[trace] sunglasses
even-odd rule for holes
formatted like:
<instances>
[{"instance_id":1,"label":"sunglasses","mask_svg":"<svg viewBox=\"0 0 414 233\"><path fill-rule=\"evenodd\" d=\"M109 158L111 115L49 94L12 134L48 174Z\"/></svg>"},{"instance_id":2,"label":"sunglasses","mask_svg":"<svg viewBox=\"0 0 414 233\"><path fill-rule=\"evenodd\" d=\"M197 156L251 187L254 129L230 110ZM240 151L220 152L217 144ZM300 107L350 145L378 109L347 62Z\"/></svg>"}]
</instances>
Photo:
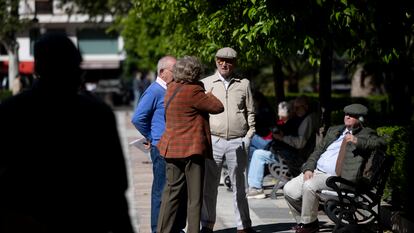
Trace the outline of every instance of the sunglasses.
<instances>
[{"instance_id":1,"label":"sunglasses","mask_svg":"<svg viewBox=\"0 0 414 233\"><path fill-rule=\"evenodd\" d=\"M217 63L220 65L222 65L226 64L230 66L234 64L234 61L230 59L217 59Z\"/></svg>"},{"instance_id":2,"label":"sunglasses","mask_svg":"<svg viewBox=\"0 0 414 233\"><path fill-rule=\"evenodd\" d=\"M345 113L345 116L348 116L352 118L358 119L359 117L359 115L352 114L348 113Z\"/></svg>"}]
</instances>

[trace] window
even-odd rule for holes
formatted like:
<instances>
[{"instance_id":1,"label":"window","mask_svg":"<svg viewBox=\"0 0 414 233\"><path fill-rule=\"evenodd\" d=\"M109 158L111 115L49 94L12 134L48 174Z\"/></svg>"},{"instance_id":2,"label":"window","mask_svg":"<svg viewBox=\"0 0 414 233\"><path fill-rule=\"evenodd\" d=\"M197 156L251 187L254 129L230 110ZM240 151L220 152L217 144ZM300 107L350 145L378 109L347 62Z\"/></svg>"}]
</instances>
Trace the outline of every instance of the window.
<instances>
[{"instance_id":1,"label":"window","mask_svg":"<svg viewBox=\"0 0 414 233\"><path fill-rule=\"evenodd\" d=\"M118 35L114 34L107 34L104 29L84 29L79 31L78 31L77 35L79 48L83 54L118 54Z\"/></svg>"},{"instance_id":2,"label":"window","mask_svg":"<svg viewBox=\"0 0 414 233\"><path fill-rule=\"evenodd\" d=\"M35 8L36 14L53 14L53 0L35 0Z\"/></svg>"}]
</instances>

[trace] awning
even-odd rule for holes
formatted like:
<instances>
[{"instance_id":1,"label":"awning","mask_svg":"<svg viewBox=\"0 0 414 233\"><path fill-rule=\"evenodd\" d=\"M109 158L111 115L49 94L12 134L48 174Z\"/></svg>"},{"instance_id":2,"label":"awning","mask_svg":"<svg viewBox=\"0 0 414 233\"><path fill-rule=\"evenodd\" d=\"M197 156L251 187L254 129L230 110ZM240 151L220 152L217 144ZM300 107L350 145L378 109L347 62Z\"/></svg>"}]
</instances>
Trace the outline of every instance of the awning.
<instances>
[{"instance_id":1,"label":"awning","mask_svg":"<svg viewBox=\"0 0 414 233\"><path fill-rule=\"evenodd\" d=\"M118 60L84 60L81 65L82 68L87 70L100 69L104 69L102 70L109 69L119 69L120 67L120 61Z\"/></svg>"},{"instance_id":2,"label":"awning","mask_svg":"<svg viewBox=\"0 0 414 233\"><path fill-rule=\"evenodd\" d=\"M19 73L24 74L33 74L34 70L34 62L32 61L20 61L19 64ZM2 62L3 64L0 70L1 70L1 72L7 73L8 71L8 66L9 62L7 60Z\"/></svg>"}]
</instances>

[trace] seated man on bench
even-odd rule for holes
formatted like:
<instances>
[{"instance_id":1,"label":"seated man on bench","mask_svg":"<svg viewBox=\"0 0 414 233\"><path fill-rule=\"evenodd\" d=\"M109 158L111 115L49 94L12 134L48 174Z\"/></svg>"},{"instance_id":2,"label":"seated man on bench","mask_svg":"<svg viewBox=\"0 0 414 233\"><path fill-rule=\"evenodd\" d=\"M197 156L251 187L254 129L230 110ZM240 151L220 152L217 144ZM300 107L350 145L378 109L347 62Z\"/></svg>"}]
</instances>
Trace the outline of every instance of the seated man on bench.
<instances>
[{"instance_id":1,"label":"seated man on bench","mask_svg":"<svg viewBox=\"0 0 414 233\"><path fill-rule=\"evenodd\" d=\"M266 197L263 191L262 187L264 172L264 165L277 162L279 158L283 159L288 167L291 174L298 175L301 164L306 160L305 156L310 154L315 144L315 132L318 125L318 120L316 114L311 110L309 100L306 96L300 96L294 100L293 104L295 116L286 121L285 125L282 125L280 130L273 132L273 140L266 149L259 149L254 151L249 167L248 179L249 191L246 197L250 198L261 199ZM295 170L299 171L295 174Z\"/></svg>"},{"instance_id":2,"label":"seated man on bench","mask_svg":"<svg viewBox=\"0 0 414 233\"><path fill-rule=\"evenodd\" d=\"M320 145L319 144L302 167L302 173L288 182L284 187L284 192L285 198L298 225L295 227L296 233L309 233L318 232L319 226L317 216L319 203L317 191L324 190L329 188L326 184L327 177L336 176L340 176L345 179L352 181L356 180L358 175L361 174L361 169L364 162L370 156L372 151L381 147L385 144L384 140L378 136L374 130L363 126L364 118L368 112L367 108L360 104L352 104L344 107L344 125L334 126L329 128L327 134Z\"/></svg>"}]
</instances>

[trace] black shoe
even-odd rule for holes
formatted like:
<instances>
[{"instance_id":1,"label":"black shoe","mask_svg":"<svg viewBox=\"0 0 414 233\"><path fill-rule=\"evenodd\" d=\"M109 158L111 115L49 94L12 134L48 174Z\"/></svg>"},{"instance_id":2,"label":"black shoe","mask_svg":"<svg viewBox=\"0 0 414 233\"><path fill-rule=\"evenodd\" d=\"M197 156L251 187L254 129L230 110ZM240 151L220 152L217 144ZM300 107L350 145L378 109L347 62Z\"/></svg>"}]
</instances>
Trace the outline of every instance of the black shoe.
<instances>
[{"instance_id":1,"label":"black shoe","mask_svg":"<svg viewBox=\"0 0 414 233\"><path fill-rule=\"evenodd\" d=\"M255 229L254 231L253 228L250 227L242 230L237 230L237 233L256 233Z\"/></svg>"},{"instance_id":2,"label":"black shoe","mask_svg":"<svg viewBox=\"0 0 414 233\"><path fill-rule=\"evenodd\" d=\"M213 230L209 228L205 227L202 227L201 231L199 232L202 233L213 233Z\"/></svg>"}]
</instances>

